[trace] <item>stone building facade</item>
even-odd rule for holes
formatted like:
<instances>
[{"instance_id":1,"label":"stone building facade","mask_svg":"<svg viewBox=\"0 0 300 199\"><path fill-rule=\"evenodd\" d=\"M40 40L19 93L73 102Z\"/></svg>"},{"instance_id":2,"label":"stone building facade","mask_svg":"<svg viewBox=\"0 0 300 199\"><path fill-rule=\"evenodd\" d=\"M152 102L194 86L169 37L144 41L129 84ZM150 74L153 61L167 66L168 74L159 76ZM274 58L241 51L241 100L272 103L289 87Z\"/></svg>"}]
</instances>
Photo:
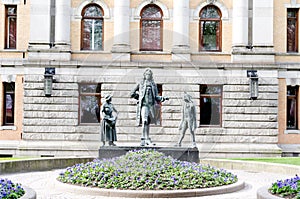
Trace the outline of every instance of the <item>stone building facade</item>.
<instances>
[{"instance_id":1,"label":"stone building facade","mask_svg":"<svg viewBox=\"0 0 300 199\"><path fill-rule=\"evenodd\" d=\"M106 94L113 94L113 103L119 112L117 124L118 138L117 145L140 145L141 127L135 127L136 100L130 98L130 90L141 80L144 69L150 67L154 73L154 79L158 86L160 93L171 99L161 105L161 125L151 126L151 139L159 146L173 146L179 137L178 127L180 122L183 91L191 94L197 107L197 122L196 139L200 152L200 158L210 157L257 156L279 156L283 154L297 154L299 150L300 103L299 88L300 82L298 42L299 34L298 17L300 1L294 0L117 0L0 0L0 7L0 59L0 156L97 156L97 151L100 145L99 138L100 125L97 110ZM47 85L45 73L50 68L56 68L51 85ZM189 145L189 136L186 135L183 145ZM46 87L52 89L51 97L47 94ZM250 78L251 70L256 77Z\"/></svg>"}]
</instances>

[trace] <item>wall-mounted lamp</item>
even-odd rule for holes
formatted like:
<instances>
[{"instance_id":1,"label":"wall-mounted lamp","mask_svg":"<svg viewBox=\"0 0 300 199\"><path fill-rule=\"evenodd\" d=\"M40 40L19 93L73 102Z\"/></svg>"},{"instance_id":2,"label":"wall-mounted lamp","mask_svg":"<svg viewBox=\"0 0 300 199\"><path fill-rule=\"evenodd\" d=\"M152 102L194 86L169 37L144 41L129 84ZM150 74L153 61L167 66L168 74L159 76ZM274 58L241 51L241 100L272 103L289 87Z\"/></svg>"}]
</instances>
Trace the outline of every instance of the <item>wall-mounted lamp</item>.
<instances>
[{"instance_id":1,"label":"wall-mounted lamp","mask_svg":"<svg viewBox=\"0 0 300 199\"><path fill-rule=\"evenodd\" d=\"M55 75L55 68L45 68L44 79L44 89L45 95L46 97L50 97L52 94L52 89L53 79L53 75Z\"/></svg>"},{"instance_id":2,"label":"wall-mounted lamp","mask_svg":"<svg viewBox=\"0 0 300 199\"><path fill-rule=\"evenodd\" d=\"M258 79L257 70L247 70L247 77L251 80L249 81L250 95L250 99L254 100L258 98Z\"/></svg>"}]
</instances>

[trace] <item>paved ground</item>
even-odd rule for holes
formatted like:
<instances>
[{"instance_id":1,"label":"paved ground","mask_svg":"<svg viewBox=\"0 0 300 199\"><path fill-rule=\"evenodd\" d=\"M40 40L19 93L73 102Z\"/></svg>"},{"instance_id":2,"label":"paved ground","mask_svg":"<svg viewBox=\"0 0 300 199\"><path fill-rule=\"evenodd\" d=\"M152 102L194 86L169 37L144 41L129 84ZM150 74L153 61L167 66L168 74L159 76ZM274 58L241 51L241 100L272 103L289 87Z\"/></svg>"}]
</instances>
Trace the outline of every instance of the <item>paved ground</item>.
<instances>
[{"instance_id":1,"label":"paved ground","mask_svg":"<svg viewBox=\"0 0 300 199\"><path fill-rule=\"evenodd\" d=\"M25 173L15 174L0 175L1 178L9 178L14 182L18 182L29 187L33 189L37 192L37 198L40 199L103 199L114 199L112 197L107 197L101 196L97 197L93 196L88 196L88 192L84 195L79 195L72 193L68 193L63 190L59 187L59 183L57 183L55 178L57 177L61 170L56 170L54 171ZM256 190L263 186L269 185L279 179L284 179L289 178L294 176L281 175L283 174L265 173L261 172L257 173L250 172L237 170L234 170L233 173L237 175L240 180L246 182L246 187L242 190L234 193L219 195L200 197L196 197L203 199L256 199ZM120 199L120 197L114 198L115 199ZM190 199L195 199L194 197Z\"/></svg>"}]
</instances>

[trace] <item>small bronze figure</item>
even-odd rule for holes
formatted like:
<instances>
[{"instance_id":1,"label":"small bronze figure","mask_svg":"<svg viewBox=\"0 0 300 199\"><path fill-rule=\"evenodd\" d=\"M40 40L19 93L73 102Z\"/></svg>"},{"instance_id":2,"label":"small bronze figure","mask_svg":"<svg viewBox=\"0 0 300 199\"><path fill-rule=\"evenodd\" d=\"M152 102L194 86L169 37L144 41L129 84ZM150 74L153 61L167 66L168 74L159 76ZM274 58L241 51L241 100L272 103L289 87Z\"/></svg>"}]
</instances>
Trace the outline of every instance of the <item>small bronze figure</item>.
<instances>
[{"instance_id":1,"label":"small bronze figure","mask_svg":"<svg viewBox=\"0 0 300 199\"><path fill-rule=\"evenodd\" d=\"M176 146L182 147L181 146L181 144L183 139L185 135L186 130L189 129L190 133L191 133L192 147L197 147L195 139L195 133L194 133L197 127L196 122L196 109L194 103L193 103L191 95L185 92L183 97L182 116L181 122L179 126L179 130L181 134L181 136Z\"/></svg>"},{"instance_id":2,"label":"small bronze figure","mask_svg":"<svg viewBox=\"0 0 300 199\"><path fill-rule=\"evenodd\" d=\"M112 96L110 95L108 95L104 97L106 101L101 107L101 119L102 117L101 126L101 141L103 142L103 146L105 146L105 142L108 142L109 146L116 146L113 141L117 141L116 129L116 125L117 117L118 113L111 102L112 100ZM114 116L113 112L117 113Z\"/></svg>"},{"instance_id":3,"label":"small bronze figure","mask_svg":"<svg viewBox=\"0 0 300 199\"><path fill-rule=\"evenodd\" d=\"M143 79L140 83L139 82L136 86L132 91L131 94L131 98L138 100L136 121L138 126L142 123L143 130L142 133L141 142L140 146L151 145L149 144L156 145L151 142L151 140L149 136L149 125L152 124L158 124L160 120L160 116L159 112L160 102L163 102L168 99L167 97L163 97L158 95L158 91L157 86L154 81L153 78L153 74L152 69L148 68L144 70Z\"/></svg>"}]
</instances>

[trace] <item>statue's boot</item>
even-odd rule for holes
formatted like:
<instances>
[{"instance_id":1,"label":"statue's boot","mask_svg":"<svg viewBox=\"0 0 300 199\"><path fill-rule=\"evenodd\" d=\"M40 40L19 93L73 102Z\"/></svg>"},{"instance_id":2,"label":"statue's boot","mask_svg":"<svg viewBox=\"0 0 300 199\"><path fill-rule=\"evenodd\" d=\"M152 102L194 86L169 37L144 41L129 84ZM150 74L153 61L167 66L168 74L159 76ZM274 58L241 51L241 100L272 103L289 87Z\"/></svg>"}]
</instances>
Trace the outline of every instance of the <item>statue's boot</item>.
<instances>
[{"instance_id":1,"label":"statue's boot","mask_svg":"<svg viewBox=\"0 0 300 199\"><path fill-rule=\"evenodd\" d=\"M141 142L140 146L145 146L145 138L141 138Z\"/></svg>"},{"instance_id":2,"label":"statue's boot","mask_svg":"<svg viewBox=\"0 0 300 199\"><path fill-rule=\"evenodd\" d=\"M194 132L191 131L192 147L193 148L197 147L195 139L195 135Z\"/></svg>"},{"instance_id":3,"label":"statue's boot","mask_svg":"<svg viewBox=\"0 0 300 199\"><path fill-rule=\"evenodd\" d=\"M117 145L112 142L114 141L109 141L109 146L115 146Z\"/></svg>"},{"instance_id":4,"label":"statue's boot","mask_svg":"<svg viewBox=\"0 0 300 199\"><path fill-rule=\"evenodd\" d=\"M197 146L196 142L193 142L192 144L192 148L197 148Z\"/></svg>"}]
</instances>

